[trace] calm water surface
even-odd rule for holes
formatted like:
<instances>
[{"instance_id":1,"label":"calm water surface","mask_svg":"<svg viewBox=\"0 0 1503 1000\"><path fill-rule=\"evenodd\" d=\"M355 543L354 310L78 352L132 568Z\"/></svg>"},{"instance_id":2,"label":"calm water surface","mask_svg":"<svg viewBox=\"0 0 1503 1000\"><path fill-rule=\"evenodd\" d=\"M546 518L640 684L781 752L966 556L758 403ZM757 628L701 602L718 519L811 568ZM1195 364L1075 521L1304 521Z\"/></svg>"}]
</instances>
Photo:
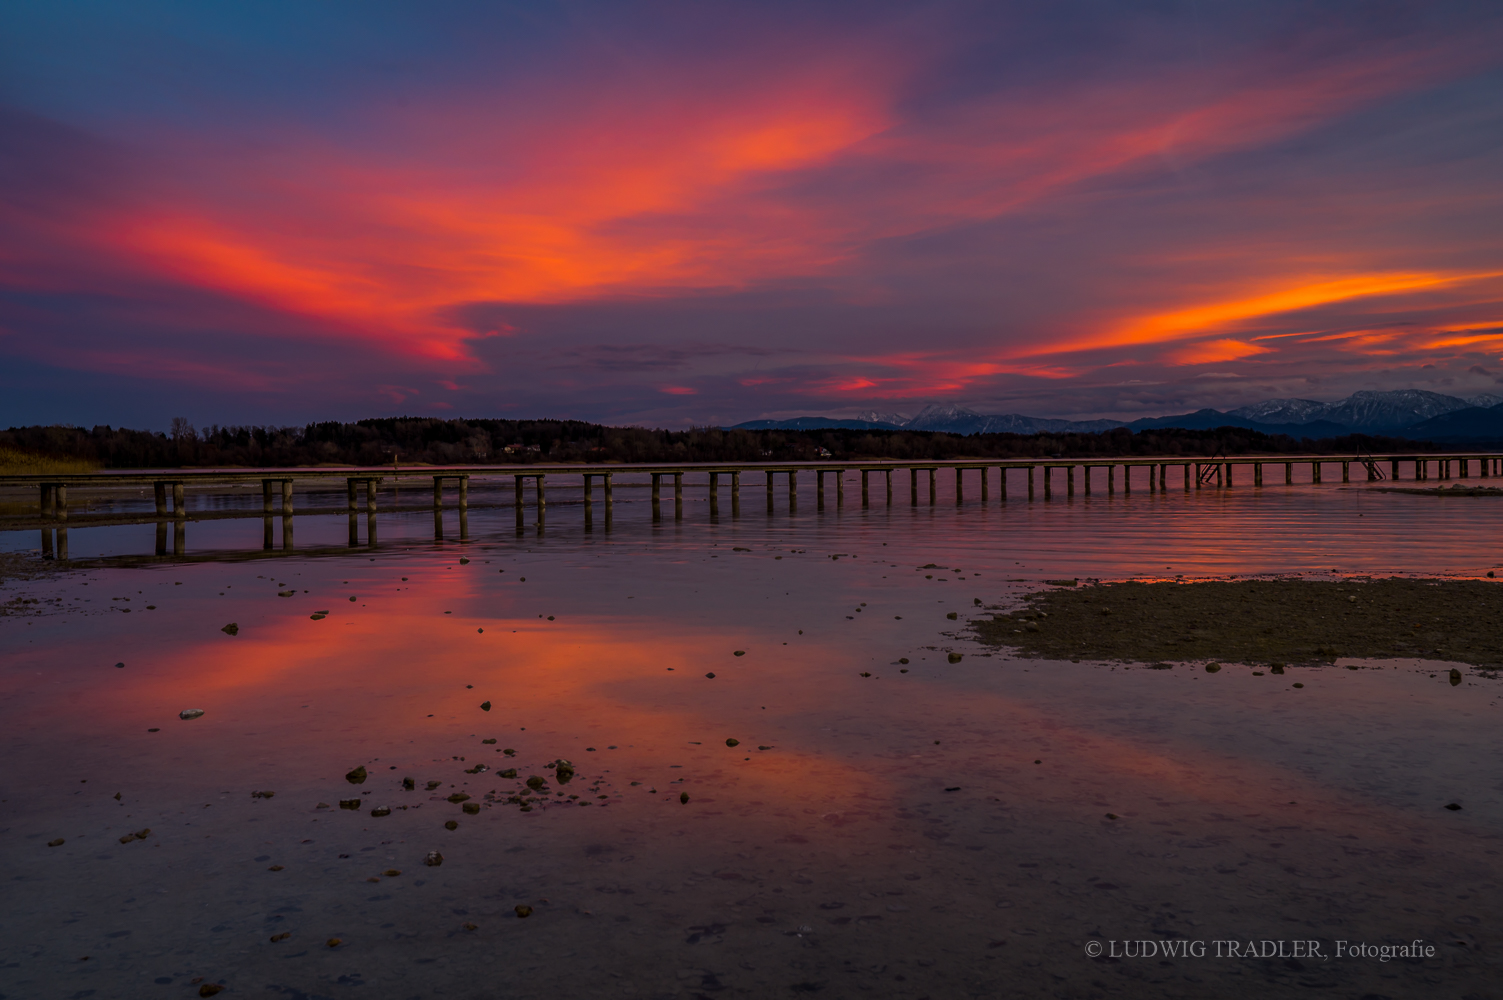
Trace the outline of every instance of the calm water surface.
<instances>
[{"instance_id":1,"label":"calm water surface","mask_svg":"<svg viewBox=\"0 0 1503 1000\"><path fill-rule=\"evenodd\" d=\"M644 491L619 487L609 532L599 502L587 534L577 492L550 489L547 530L516 533L506 491L474 487L464 543L451 510L436 541L431 514L380 514L374 549L362 515L354 550L342 515L297 517L294 548L263 551L260 520L188 523L186 560L123 568L86 560L151 554L153 526L71 530L72 570L0 587L0 602L36 598L0 620L0 849L6 888L0 910L0 997L186 997L219 982L235 997L1041 997L1489 996L1496 992L1502 811L1498 684L1472 671L1455 687L1438 664L1405 660L1266 675L1019 660L970 641L967 618L1055 578L1404 573L1479 576L1502 563L1503 504L1308 487L1082 497L982 505L973 483L959 506L946 476L939 505L887 505L875 480L871 510L848 485L845 508L817 511L810 483L791 517L781 489L771 518L759 483L712 522L702 488L686 492L685 519L652 525ZM1326 957L1215 957L1225 941L1318 941ZM1337 940L1378 945L1423 940L1436 954L1420 961L1333 957ZM1209 954L1112 958L1118 952L1206 945ZM5 549L37 548L30 531L3 536ZM566 785L548 765L562 758L578 771Z\"/></svg>"}]
</instances>

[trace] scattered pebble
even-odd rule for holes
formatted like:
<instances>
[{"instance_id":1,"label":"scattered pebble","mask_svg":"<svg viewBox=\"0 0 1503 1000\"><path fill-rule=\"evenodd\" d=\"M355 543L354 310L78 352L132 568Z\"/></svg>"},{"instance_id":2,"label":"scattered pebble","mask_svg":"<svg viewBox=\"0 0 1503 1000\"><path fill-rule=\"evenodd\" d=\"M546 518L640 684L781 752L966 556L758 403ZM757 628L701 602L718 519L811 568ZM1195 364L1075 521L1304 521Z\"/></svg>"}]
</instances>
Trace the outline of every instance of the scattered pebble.
<instances>
[{"instance_id":1,"label":"scattered pebble","mask_svg":"<svg viewBox=\"0 0 1503 1000\"><path fill-rule=\"evenodd\" d=\"M448 801L455 804L462 803L471 798L469 794L461 792L457 792L448 796Z\"/></svg>"},{"instance_id":2,"label":"scattered pebble","mask_svg":"<svg viewBox=\"0 0 1503 1000\"><path fill-rule=\"evenodd\" d=\"M211 997L219 993L225 988L221 985L213 983L205 983L200 986L198 993L199 997Z\"/></svg>"},{"instance_id":3,"label":"scattered pebble","mask_svg":"<svg viewBox=\"0 0 1503 1000\"><path fill-rule=\"evenodd\" d=\"M53 847L62 846L65 842L64 838L59 838L48 842L47 847Z\"/></svg>"},{"instance_id":4,"label":"scattered pebble","mask_svg":"<svg viewBox=\"0 0 1503 1000\"><path fill-rule=\"evenodd\" d=\"M117 662L116 667L118 669L122 669L126 666L124 662Z\"/></svg>"},{"instance_id":5,"label":"scattered pebble","mask_svg":"<svg viewBox=\"0 0 1503 1000\"><path fill-rule=\"evenodd\" d=\"M341 799L339 803L340 808L344 810L359 810L362 806L362 801L358 798L352 799Z\"/></svg>"},{"instance_id":6,"label":"scattered pebble","mask_svg":"<svg viewBox=\"0 0 1503 1000\"><path fill-rule=\"evenodd\" d=\"M712 679L716 676L714 672L708 672L705 676L710 679Z\"/></svg>"},{"instance_id":7,"label":"scattered pebble","mask_svg":"<svg viewBox=\"0 0 1503 1000\"><path fill-rule=\"evenodd\" d=\"M948 662L953 664L963 661L963 654L952 652L948 654Z\"/></svg>"},{"instance_id":8,"label":"scattered pebble","mask_svg":"<svg viewBox=\"0 0 1503 1000\"><path fill-rule=\"evenodd\" d=\"M497 743L497 739L492 738L482 740L482 743L488 745Z\"/></svg>"},{"instance_id":9,"label":"scattered pebble","mask_svg":"<svg viewBox=\"0 0 1503 1000\"><path fill-rule=\"evenodd\" d=\"M681 792L680 796L680 800L681 804L687 804L689 800L689 795L685 792Z\"/></svg>"},{"instance_id":10,"label":"scattered pebble","mask_svg":"<svg viewBox=\"0 0 1503 1000\"><path fill-rule=\"evenodd\" d=\"M284 870L285 866L279 864L277 865L273 865L268 868L269 871L275 872Z\"/></svg>"},{"instance_id":11,"label":"scattered pebble","mask_svg":"<svg viewBox=\"0 0 1503 1000\"><path fill-rule=\"evenodd\" d=\"M469 931L474 931L478 929L478 925L477 925L472 922L466 922L461 925L464 930Z\"/></svg>"},{"instance_id":12,"label":"scattered pebble","mask_svg":"<svg viewBox=\"0 0 1503 1000\"><path fill-rule=\"evenodd\" d=\"M1293 684L1293 688L1303 688L1305 684L1298 682Z\"/></svg>"},{"instance_id":13,"label":"scattered pebble","mask_svg":"<svg viewBox=\"0 0 1503 1000\"><path fill-rule=\"evenodd\" d=\"M946 616L947 619L952 620L958 620L958 612L949 612Z\"/></svg>"},{"instance_id":14,"label":"scattered pebble","mask_svg":"<svg viewBox=\"0 0 1503 1000\"><path fill-rule=\"evenodd\" d=\"M451 819L445 822L444 827L451 831L457 829L459 825L457 821Z\"/></svg>"},{"instance_id":15,"label":"scattered pebble","mask_svg":"<svg viewBox=\"0 0 1503 1000\"><path fill-rule=\"evenodd\" d=\"M401 870L393 869L389 869L381 873L386 877L396 877L402 874Z\"/></svg>"},{"instance_id":16,"label":"scattered pebble","mask_svg":"<svg viewBox=\"0 0 1503 1000\"><path fill-rule=\"evenodd\" d=\"M374 817L382 817L390 815L391 811L389 807L382 806L371 809L370 815Z\"/></svg>"},{"instance_id":17,"label":"scattered pebble","mask_svg":"<svg viewBox=\"0 0 1503 1000\"><path fill-rule=\"evenodd\" d=\"M482 711L490 712L492 706L490 701L486 701L481 703L480 707Z\"/></svg>"},{"instance_id":18,"label":"scattered pebble","mask_svg":"<svg viewBox=\"0 0 1503 1000\"><path fill-rule=\"evenodd\" d=\"M1108 820L1115 820L1119 818L1117 814L1111 813L1104 814Z\"/></svg>"},{"instance_id":19,"label":"scattered pebble","mask_svg":"<svg viewBox=\"0 0 1503 1000\"><path fill-rule=\"evenodd\" d=\"M1449 673L1449 682L1452 686L1456 686L1460 685L1462 678L1461 672L1457 668L1452 668Z\"/></svg>"},{"instance_id":20,"label":"scattered pebble","mask_svg":"<svg viewBox=\"0 0 1503 1000\"><path fill-rule=\"evenodd\" d=\"M514 908L518 918L524 919L530 916L533 911L532 907L521 903Z\"/></svg>"},{"instance_id":21,"label":"scattered pebble","mask_svg":"<svg viewBox=\"0 0 1503 1000\"><path fill-rule=\"evenodd\" d=\"M441 866L444 860L442 854L437 851L431 851L426 855L424 863L428 866Z\"/></svg>"},{"instance_id":22,"label":"scattered pebble","mask_svg":"<svg viewBox=\"0 0 1503 1000\"><path fill-rule=\"evenodd\" d=\"M201 709L187 709L180 711L179 716L180 720L190 720L198 718L205 714L205 710Z\"/></svg>"},{"instance_id":23,"label":"scattered pebble","mask_svg":"<svg viewBox=\"0 0 1503 1000\"><path fill-rule=\"evenodd\" d=\"M426 782L426 789L430 791L438 788L443 782L436 780L430 780Z\"/></svg>"},{"instance_id":24,"label":"scattered pebble","mask_svg":"<svg viewBox=\"0 0 1503 1000\"><path fill-rule=\"evenodd\" d=\"M908 658L904 657L900 658L898 662L905 665L910 662Z\"/></svg>"},{"instance_id":25,"label":"scattered pebble","mask_svg":"<svg viewBox=\"0 0 1503 1000\"><path fill-rule=\"evenodd\" d=\"M733 652L734 656L740 657L745 655L745 650L737 650Z\"/></svg>"},{"instance_id":26,"label":"scattered pebble","mask_svg":"<svg viewBox=\"0 0 1503 1000\"><path fill-rule=\"evenodd\" d=\"M254 791L250 793L252 798L270 799L275 795L275 791Z\"/></svg>"},{"instance_id":27,"label":"scattered pebble","mask_svg":"<svg viewBox=\"0 0 1503 1000\"><path fill-rule=\"evenodd\" d=\"M290 932L282 932L275 935L271 936L270 940L273 944L287 939L291 936Z\"/></svg>"},{"instance_id":28,"label":"scattered pebble","mask_svg":"<svg viewBox=\"0 0 1503 1000\"><path fill-rule=\"evenodd\" d=\"M239 628L238 624L232 622L222 627L221 631L231 636L234 636L238 634Z\"/></svg>"},{"instance_id":29,"label":"scattered pebble","mask_svg":"<svg viewBox=\"0 0 1503 1000\"><path fill-rule=\"evenodd\" d=\"M359 765L344 776L349 783L358 785L364 783L367 779L368 773L364 765Z\"/></svg>"},{"instance_id":30,"label":"scattered pebble","mask_svg":"<svg viewBox=\"0 0 1503 1000\"><path fill-rule=\"evenodd\" d=\"M725 742L728 747L734 747L738 745L740 741L734 738L727 738Z\"/></svg>"},{"instance_id":31,"label":"scattered pebble","mask_svg":"<svg viewBox=\"0 0 1503 1000\"><path fill-rule=\"evenodd\" d=\"M332 948L336 948L343 943L342 939L335 937L327 940L326 943L327 947Z\"/></svg>"},{"instance_id":32,"label":"scattered pebble","mask_svg":"<svg viewBox=\"0 0 1503 1000\"><path fill-rule=\"evenodd\" d=\"M1457 803L1454 802L1447 804L1444 808L1451 811L1458 811L1462 809L1462 806Z\"/></svg>"},{"instance_id":33,"label":"scattered pebble","mask_svg":"<svg viewBox=\"0 0 1503 1000\"><path fill-rule=\"evenodd\" d=\"M480 810L480 804L475 802L467 802L462 805L463 812L470 815L478 814Z\"/></svg>"},{"instance_id":34,"label":"scattered pebble","mask_svg":"<svg viewBox=\"0 0 1503 1000\"><path fill-rule=\"evenodd\" d=\"M1215 673L1221 671L1221 664L1214 662L1205 664L1205 672L1210 673Z\"/></svg>"},{"instance_id":35,"label":"scattered pebble","mask_svg":"<svg viewBox=\"0 0 1503 1000\"><path fill-rule=\"evenodd\" d=\"M404 777L401 783L404 790L415 790L415 780L410 777Z\"/></svg>"}]
</instances>

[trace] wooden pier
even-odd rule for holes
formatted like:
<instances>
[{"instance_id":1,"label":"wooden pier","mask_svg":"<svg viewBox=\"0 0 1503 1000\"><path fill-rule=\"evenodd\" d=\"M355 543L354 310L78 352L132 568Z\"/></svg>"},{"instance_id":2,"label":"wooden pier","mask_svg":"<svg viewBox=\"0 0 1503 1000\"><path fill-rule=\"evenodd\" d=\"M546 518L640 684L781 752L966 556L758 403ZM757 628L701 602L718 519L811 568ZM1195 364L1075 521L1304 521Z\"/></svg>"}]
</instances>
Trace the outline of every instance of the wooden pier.
<instances>
[{"instance_id":1,"label":"wooden pier","mask_svg":"<svg viewBox=\"0 0 1503 1000\"><path fill-rule=\"evenodd\" d=\"M291 547L294 487L323 492L343 479L352 540L356 537L356 514L376 515L378 486L432 484L431 503L395 507L401 511L432 509L440 532L449 488L462 520L469 507L469 480L513 480L516 526L522 529L529 498L539 527L546 521L548 481L581 481L585 524L593 524L596 480L600 481L606 525L610 524L614 501L614 476L641 476L649 478L652 520L663 519L663 480L672 477L673 519L683 520L685 479L690 476L706 489L711 516L720 514L722 479L729 479L731 516L740 516L742 476L762 475L768 512L774 511L776 484L782 478L790 511L797 510L799 473L813 475L816 508L823 511L831 501L826 479L833 478L833 506L845 506L847 475L859 474L861 507L873 505L872 476L882 476L877 502L894 505L894 478L907 480L908 505L937 504L937 477L942 470L954 470L956 504L963 503L968 479L975 479L980 501L993 501L992 476L996 472L995 501L1005 503L1010 497L1051 500L1062 490L1066 498L1093 494L1093 480L1109 494L1125 494L1136 485L1151 492L1167 492L1172 478L1186 491L1237 488L1239 471L1251 473L1251 487L1265 489L1265 466L1283 467L1282 485L1293 485L1295 466L1310 466L1312 485L1337 481L1324 475L1339 468L1341 483L1351 483L1354 467L1361 482L1503 477L1503 456L1488 453L1175 457L850 462L603 465L599 464L329 469L112 471L60 476L2 476L0 490L37 490L39 520L50 526L158 522L158 553L164 553L166 525L186 518L185 489L221 493L261 484L261 510L198 510L194 520L262 516L266 521L266 546L272 547L272 518L283 519L284 547ZM69 490L112 493L149 486L154 493L155 513L70 515ZM22 518L0 519L0 528L25 528ZM174 532L174 551L182 552L181 528ZM366 531L374 539L374 516ZM337 512L322 506L317 514Z\"/></svg>"}]
</instances>

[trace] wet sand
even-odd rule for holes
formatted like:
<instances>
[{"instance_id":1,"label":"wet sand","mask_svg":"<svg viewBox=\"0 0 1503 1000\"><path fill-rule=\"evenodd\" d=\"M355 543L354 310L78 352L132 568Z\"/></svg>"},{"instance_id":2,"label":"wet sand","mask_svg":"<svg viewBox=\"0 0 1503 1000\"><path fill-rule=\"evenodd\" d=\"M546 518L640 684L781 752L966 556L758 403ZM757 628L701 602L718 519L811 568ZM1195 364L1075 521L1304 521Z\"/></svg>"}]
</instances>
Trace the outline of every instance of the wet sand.
<instances>
[{"instance_id":1,"label":"wet sand","mask_svg":"<svg viewBox=\"0 0 1503 1000\"><path fill-rule=\"evenodd\" d=\"M1249 664L1332 663L1339 657L1373 659L1421 657L1494 668L1503 663L1503 635L1493 625L1503 619L1503 586L1492 580L1453 580L1349 578L1337 581L1259 580L1093 584L1054 587L1027 595L1026 607L973 622L981 641L1045 659L1095 659L1145 663L1161 661L1224 661Z\"/></svg>"}]
</instances>

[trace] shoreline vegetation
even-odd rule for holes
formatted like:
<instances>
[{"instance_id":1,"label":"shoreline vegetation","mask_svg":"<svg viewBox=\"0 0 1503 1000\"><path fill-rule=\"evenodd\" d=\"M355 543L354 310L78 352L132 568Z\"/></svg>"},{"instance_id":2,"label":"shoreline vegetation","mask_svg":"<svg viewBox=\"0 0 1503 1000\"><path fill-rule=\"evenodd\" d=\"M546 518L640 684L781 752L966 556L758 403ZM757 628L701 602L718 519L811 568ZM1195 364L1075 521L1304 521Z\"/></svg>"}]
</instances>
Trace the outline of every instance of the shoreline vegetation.
<instances>
[{"instance_id":1,"label":"shoreline vegetation","mask_svg":"<svg viewBox=\"0 0 1503 1000\"><path fill-rule=\"evenodd\" d=\"M1166 666L1171 663L1211 661L1273 667L1332 664L1338 657L1368 659L1417 658L1464 663L1491 670L1503 665L1503 638L1495 627L1503 613L1503 581L1355 577L1331 582L1289 579L1179 582L1128 582L1056 587L1026 595L1024 608L971 622L981 643L1013 649L1017 655L1043 659L1089 659Z\"/></svg>"},{"instance_id":2,"label":"shoreline vegetation","mask_svg":"<svg viewBox=\"0 0 1503 1000\"><path fill-rule=\"evenodd\" d=\"M896 430L823 429L806 431L699 428L677 431L607 426L579 421L403 418L308 424L300 427L246 426L196 428L180 417L168 433L101 426L86 428L59 425L15 427L0 431L0 474L27 475L128 468L356 466L567 463L805 461L1094 458L1156 456L1208 458L1225 455L1424 453L1441 450L1434 443L1360 434L1318 439L1266 434L1232 426L1206 430L1168 428L1136 431L1120 428L1095 433L973 434Z\"/></svg>"}]
</instances>

